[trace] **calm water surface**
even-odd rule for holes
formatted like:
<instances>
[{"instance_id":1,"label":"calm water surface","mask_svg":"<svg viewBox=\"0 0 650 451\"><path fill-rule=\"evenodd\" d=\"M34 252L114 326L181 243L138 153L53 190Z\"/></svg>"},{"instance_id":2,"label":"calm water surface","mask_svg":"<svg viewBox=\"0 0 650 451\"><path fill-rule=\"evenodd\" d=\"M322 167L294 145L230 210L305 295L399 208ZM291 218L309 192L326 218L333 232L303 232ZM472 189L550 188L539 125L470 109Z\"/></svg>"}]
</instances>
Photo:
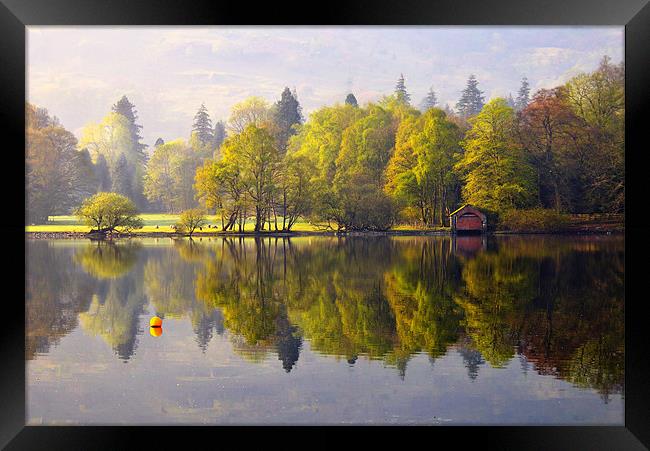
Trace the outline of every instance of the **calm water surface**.
<instances>
[{"instance_id":1,"label":"calm water surface","mask_svg":"<svg viewBox=\"0 0 650 451\"><path fill-rule=\"evenodd\" d=\"M382 424L623 424L624 340L624 237L509 236L496 238L474 237L285 238L135 239L110 243L70 240L27 240L27 424L248 424L323 423ZM164 318L162 336L152 336L147 322L153 314Z\"/></svg>"}]
</instances>

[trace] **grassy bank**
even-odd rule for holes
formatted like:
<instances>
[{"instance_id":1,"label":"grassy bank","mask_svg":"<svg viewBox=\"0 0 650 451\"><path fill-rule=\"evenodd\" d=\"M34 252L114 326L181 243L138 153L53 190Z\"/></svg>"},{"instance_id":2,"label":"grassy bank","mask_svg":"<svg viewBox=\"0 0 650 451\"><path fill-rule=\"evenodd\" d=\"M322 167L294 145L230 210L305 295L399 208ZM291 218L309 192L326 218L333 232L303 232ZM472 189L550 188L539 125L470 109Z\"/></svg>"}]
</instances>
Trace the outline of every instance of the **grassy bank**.
<instances>
[{"instance_id":1,"label":"grassy bank","mask_svg":"<svg viewBox=\"0 0 650 451\"><path fill-rule=\"evenodd\" d=\"M599 215L567 215L561 226L550 229L532 226L522 227L498 227L496 231L498 233L618 233L624 232L624 215L613 215L601 214ZM82 223L74 216L51 216L47 224L26 226L25 231L32 236L54 237L70 234L76 236L82 236L91 229ZM178 215L166 214L141 214L144 223L144 227L135 231L132 235L145 236L170 236L176 233L171 226L179 220ZM389 234L445 234L450 232L449 227L423 228L411 225L397 225L390 230ZM210 236L228 234L239 234L238 231L232 232L220 232L221 222L218 216L207 216L208 223L211 227L205 226L195 232L196 236ZM332 234L334 231L326 231L321 228L306 221L302 221L295 224L291 231L296 234ZM254 221L248 221L245 226L245 233L249 234L254 232ZM279 234L274 230L265 230L261 234Z\"/></svg>"}]
</instances>

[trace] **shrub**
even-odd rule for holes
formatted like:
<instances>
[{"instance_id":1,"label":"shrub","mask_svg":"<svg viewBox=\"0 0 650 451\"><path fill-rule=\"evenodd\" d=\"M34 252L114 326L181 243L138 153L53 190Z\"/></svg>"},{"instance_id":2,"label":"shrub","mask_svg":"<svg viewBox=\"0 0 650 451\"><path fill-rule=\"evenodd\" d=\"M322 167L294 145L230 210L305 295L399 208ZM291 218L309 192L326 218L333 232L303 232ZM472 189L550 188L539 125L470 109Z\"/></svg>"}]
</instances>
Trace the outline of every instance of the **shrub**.
<instances>
[{"instance_id":1,"label":"shrub","mask_svg":"<svg viewBox=\"0 0 650 451\"><path fill-rule=\"evenodd\" d=\"M187 232L191 236L196 229L204 225L207 222L204 211L200 209L190 209L182 212L180 215L179 221L176 225L176 230L179 232Z\"/></svg>"},{"instance_id":2,"label":"shrub","mask_svg":"<svg viewBox=\"0 0 650 451\"><path fill-rule=\"evenodd\" d=\"M143 222L139 217L134 203L128 198L120 194L111 192L100 192L85 200L82 204L74 213L89 226L95 228L90 231L106 234L121 231L127 232L133 229L137 229L143 227Z\"/></svg>"},{"instance_id":3,"label":"shrub","mask_svg":"<svg viewBox=\"0 0 650 451\"><path fill-rule=\"evenodd\" d=\"M515 209L503 212L500 216L499 223L499 229L520 232L557 232L566 230L569 223L569 216L549 209L536 208L534 209L523 209L519 210Z\"/></svg>"}]
</instances>

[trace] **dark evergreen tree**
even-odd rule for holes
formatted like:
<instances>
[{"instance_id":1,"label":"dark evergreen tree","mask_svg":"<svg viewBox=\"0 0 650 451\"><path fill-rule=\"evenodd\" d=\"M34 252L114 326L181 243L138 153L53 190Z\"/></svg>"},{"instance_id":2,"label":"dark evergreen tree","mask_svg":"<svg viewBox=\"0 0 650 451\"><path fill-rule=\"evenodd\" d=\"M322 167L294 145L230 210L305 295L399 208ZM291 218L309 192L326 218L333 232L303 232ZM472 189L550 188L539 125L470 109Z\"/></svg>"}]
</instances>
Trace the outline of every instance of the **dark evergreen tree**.
<instances>
[{"instance_id":1,"label":"dark evergreen tree","mask_svg":"<svg viewBox=\"0 0 650 451\"><path fill-rule=\"evenodd\" d=\"M195 133L199 140L203 145L207 145L212 143L214 138L213 137L212 122L205 106L202 103L194 118L192 132Z\"/></svg>"},{"instance_id":2,"label":"dark evergreen tree","mask_svg":"<svg viewBox=\"0 0 650 451\"><path fill-rule=\"evenodd\" d=\"M213 139L214 139L213 144L215 151L218 150L225 139L227 135L225 126L224 122L220 120L216 122L214 126Z\"/></svg>"},{"instance_id":3,"label":"dark evergreen tree","mask_svg":"<svg viewBox=\"0 0 650 451\"><path fill-rule=\"evenodd\" d=\"M519 111L523 110L529 104L530 100L530 89L529 84L526 77L522 78L521 86L519 90L518 95L515 102L515 110Z\"/></svg>"},{"instance_id":4,"label":"dark evergreen tree","mask_svg":"<svg viewBox=\"0 0 650 451\"><path fill-rule=\"evenodd\" d=\"M510 92L507 98L506 97L506 102L508 106L514 109L516 105L511 93Z\"/></svg>"},{"instance_id":5,"label":"dark evergreen tree","mask_svg":"<svg viewBox=\"0 0 650 451\"><path fill-rule=\"evenodd\" d=\"M274 121L277 128L277 133L278 145L283 152L286 151L286 147L289 139L295 132L294 125L302 123L302 117L301 108L294 90L293 94L286 86L281 95L281 99L276 103L274 111Z\"/></svg>"},{"instance_id":6,"label":"dark evergreen tree","mask_svg":"<svg viewBox=\"0 0 650 451\"><path fill-rule=\"evenodd\" d=\"M395 87L395 94L397 99L402 102L409 104L410 102L410 95L407 91L405 85L405 80L403 74L400 74L400 76Z\"/></svg>"},{"instance_id":7,"label":"dark evergreen tree","mask_svg":"<svg viewBox=\"0 0 650 451\"><path fill-rule=\"evenodd\" d=\"M163 139L159 137L156 141L154 145L156 147L157 147L164 144L164 140Z\"/></svg>"},{"instance_id":8,"label":"dark evergreen tree","mask_svg":"<svg viewBox=\"0 0 650 451\"><path fill-rule=\"evenodd\" d=\"M94 166L94 170L97 181L97 192L107 192L111 191L112 186L109 167L104 156L100 153Z\"/></svg>"},{"instance_id":9,"label":"dark evergreen tree","mask_svg":"<svg viewBox=\"0 0 650 451\"><path fill-rule=\"evenodd\" d=\"M112 108L113 111L122 115L128 118L130 135L134 144L134 149L140 161L144 164L146 161L146 155L144 151L148 145L141 143L142 137L140 133L142 126L136 123L138 117L135 109L135 105L130 102L126 96L123 96Z\"/></svg>"},{"instance_id":10,"label":"dark evergreen tree","mask_svg":"<svg viewBox=\"0 0 650 451\"><path fill-rule=\"evenodd\" d=\"M351 105L357 108L358 104L356 97L351 93L350 93L346 96L345 103L346 104Z\"/></svg>"},{"instance_id":11,"label":"dark evergreen tree","mask_svg":"<svg viewBox=\"0 0 650 451\"><path fill-rule=\"evenodd\" d=\"M435 107L438 103L437 95L436 94L432 87L430 89L427 95L423 100L421 105L421 109L424 113L430 109Z\"/></svg>"},{"instance_id":12,"label":"dark evergreen tree","mask_svg":"<svg viewBox=\"0 0 650 451\"><path fill-rule=\"evenodd\" d=\"M462 92L461 97L457 103L456 108L458 112L462 117L467 118L474 116L480 112L484 104L484 97L482 96L483 92L478 89L478 82L475 76L472 74L468 79L466 88Z\"/></svg>"},{"instance_id":13,"label":"dark evergreen tree","mask_svg":"<svg viewBox=\"0 0 650 451\"><path fill-rule=\"evenodd\" d=\"M111 177L112 183L112 191L126 196L132 198L133 192L132 194L131 171L128 162L124 153L122 153L116 162L112 171Z\"/></svg>"}]
</instances>

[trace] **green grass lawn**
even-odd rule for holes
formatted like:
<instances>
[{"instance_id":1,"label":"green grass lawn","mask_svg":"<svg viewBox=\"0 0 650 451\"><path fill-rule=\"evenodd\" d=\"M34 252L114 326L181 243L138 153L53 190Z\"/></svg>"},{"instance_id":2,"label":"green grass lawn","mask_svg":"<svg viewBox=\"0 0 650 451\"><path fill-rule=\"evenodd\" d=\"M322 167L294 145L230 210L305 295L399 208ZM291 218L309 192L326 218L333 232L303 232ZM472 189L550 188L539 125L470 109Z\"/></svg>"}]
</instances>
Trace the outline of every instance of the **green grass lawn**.
<instances>
[{"instance_id":1,"label":"green grass lawn","mask_svg":"<svg viewBox=\"0 0 650 451\"><path fill-rule=\"evenodd\" d=\"M50 216L48 223L40 225L29 225L25 227L25 231L30 232L87 232L91 229L82 223L77 217L68 215L69 216ZM179 215L165 214L140 214L145 226L135 232L174 232L171 226L179 221ZM196 234L219 231L221 227L221 220L219 216L207 216L208 224L219 227L219 229L209 228L205 225L202 231L196 230ZM292 231L314 231L318 230L315 226L307 222L298 222L292 227ZM254 221L250 220L245 224L245 231L254 231ZM281 221L279 217L278 224L281 228Z\"/></svg>"}]
</instances>

